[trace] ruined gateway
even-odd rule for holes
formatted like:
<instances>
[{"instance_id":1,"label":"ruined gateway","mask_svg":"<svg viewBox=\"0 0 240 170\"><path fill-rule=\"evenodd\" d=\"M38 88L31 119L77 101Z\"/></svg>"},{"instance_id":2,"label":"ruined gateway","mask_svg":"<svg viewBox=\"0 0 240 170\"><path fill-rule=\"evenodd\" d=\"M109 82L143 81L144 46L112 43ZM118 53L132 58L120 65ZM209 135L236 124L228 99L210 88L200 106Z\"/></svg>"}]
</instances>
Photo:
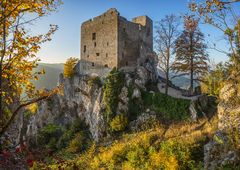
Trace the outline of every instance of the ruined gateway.
<instances>
[{"instance_id":1,"label":"ruined gateway","mask_svg":"<svg viewBox=\"0 0 240 170\"><path fill-rule=\"evenodd\" d=\"M149 17L145 16L136 17L130 21L121 16L116 9L113 8L99 16L89 20L83 23L81 27L81 61L77 64L76 69L82 75L95 73L100 76L106 76L108 72L115 67L121 69L125 71L132 71L138 66L142 66L148 59L154 55L153 50L153 25L152 21Z\"/></svg>"}]
</instances>

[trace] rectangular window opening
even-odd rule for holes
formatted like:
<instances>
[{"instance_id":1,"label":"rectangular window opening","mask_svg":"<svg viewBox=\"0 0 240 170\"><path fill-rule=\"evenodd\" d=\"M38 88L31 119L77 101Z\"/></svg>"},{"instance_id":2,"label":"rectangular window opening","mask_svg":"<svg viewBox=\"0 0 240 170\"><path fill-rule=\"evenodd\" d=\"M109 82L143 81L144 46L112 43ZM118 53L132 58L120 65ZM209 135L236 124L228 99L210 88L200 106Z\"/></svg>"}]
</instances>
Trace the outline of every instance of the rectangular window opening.
<instances>
[{"instance_id":1,"label":"rectangular window opening","mask_svg":"<svg viewBox=\"0 0 240 170\"><path fill-rule=\"evenodd\" d=\"M92 40L96 40L96 33L92 33Z\"/></svg>"},{"instance_id":2,"label":"rectangular window opening","mask_svg":"<svg viewBox=\"0 0 240 170\"><path fill-rule=\"evenodd\" d=\"M84 45L84 50L83 50L85 54L86 50L86 45Z\"/></svg>"},{"instance_id":3,"label":"rectangular window opening","mask_svg":"<svg viewBox=\"0 0 240 170\"><path fill-rule=\"evenodd\" d=\"M96 53L96 56L100 56L100 53Z\"/></svg>"}]
</instances>

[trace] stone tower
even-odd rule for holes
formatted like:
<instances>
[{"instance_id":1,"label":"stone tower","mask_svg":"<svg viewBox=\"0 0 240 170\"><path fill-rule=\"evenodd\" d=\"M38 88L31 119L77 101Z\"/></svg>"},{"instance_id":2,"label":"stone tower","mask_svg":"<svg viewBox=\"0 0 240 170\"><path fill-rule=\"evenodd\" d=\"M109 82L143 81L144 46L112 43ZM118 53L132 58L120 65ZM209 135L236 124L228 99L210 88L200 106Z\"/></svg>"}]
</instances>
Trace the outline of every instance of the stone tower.
<instances>
[{"instance_id":1,"label":"stone tower","mask_svg":"<svg viewBox=\"0 0 240 170\"><path fill-rule=\"evenodd\" d=\"M144 64L149 56L153 54L153 27L152 21L149 17L145 16L136 17L131 21L129 21L120 15L116 9L110 9L103 14L99 16L89 20L83 23L81 27L81 59L76 68L80 74L88 74L95 73L101 76L105 76L112 68L116 67L123 70L128 71L134 70L136 66Z\"/></svg>"}]
</instances>

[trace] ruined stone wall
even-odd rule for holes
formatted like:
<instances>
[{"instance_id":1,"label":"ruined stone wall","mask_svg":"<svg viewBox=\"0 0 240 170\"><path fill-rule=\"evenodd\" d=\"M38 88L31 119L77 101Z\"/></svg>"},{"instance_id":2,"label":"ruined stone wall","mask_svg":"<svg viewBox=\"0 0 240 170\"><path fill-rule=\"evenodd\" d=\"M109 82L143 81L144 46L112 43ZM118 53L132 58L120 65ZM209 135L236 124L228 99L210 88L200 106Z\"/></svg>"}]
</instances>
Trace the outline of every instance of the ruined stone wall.
<instances>
[{"instance_id":1,"label":"ruined stone wall","mask_svg":"<svg viewBox=\"0 0 240 170\"><path fill-rule=\"evenodd\" d=\"M146 56L147 51L151 53L152 53L153 44L152 29L153 28L151 18L150 20L147 16L143 16L139 17L133 19L132 22L128 21L124 18L119 16L118 29L118 61L119 59L118 66L121 67L135 67L138 65L142 65L144 61L140 61L140 57Z\"/></svg>"},{"instance_id":2,"label":"ruined stone wall","mask_svg":"<svg viewBox=\"0 0 240 170\"><path fill-rule=\"evenodd\" d=\"M140 24L142 26L141 29L139 33L140 35L140 39L142 40L143 44L143 46L149 47L151 51L152 49L153 51L153 23L151 19L147 16L138 16L140 17L133 18L132 22Z\"/></svg>"},{"instance_id":3,"label":"ruined stone wall","mask_svg":"<svg viewBox=\"0 0 240 170\"><path fill-rule=\"evenodd\" d=\"M96 70L100 69L104 70L110 68L117 67L117 29L118 17L119 13L113 9L107 10L107 12L100 16L96 17L91 20L87 21L82 24L81 31L81 62L85 64L81 64L82 67L81 70L82 73L87 73L96 72Z\"/></svg>"}]
</instances>

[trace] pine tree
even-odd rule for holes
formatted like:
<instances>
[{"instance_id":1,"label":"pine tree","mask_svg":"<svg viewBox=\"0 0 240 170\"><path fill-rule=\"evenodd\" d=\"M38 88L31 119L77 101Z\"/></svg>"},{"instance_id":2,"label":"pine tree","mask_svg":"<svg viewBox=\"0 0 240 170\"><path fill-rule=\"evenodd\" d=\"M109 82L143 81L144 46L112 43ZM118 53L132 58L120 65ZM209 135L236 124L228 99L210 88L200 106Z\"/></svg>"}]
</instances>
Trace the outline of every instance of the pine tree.
<instances>
[{"instance_id":1,"label":"pine tree","mask_svg":"<svg viewBox=\"0 0 240 170\"><path fill-rule=\"evenodd\" d=\"M185 16L184 21L184 30L180 36L177 39L175 43L175 53L176 55L175 60L173 64L173 70L175 70L179 77L180 76L189 75L190 77L190 86L189 90L191 95L193 95L193 87L194 81L199 81L201 80L201 76L205 74L206 73L208 69L208 65L207 63L208 59L208 55L206 52L207 45L204 42L204 36L202 32L200 30L198 26L198 20L193 17L195 16Z\"/></svg>"}]
</instances>

